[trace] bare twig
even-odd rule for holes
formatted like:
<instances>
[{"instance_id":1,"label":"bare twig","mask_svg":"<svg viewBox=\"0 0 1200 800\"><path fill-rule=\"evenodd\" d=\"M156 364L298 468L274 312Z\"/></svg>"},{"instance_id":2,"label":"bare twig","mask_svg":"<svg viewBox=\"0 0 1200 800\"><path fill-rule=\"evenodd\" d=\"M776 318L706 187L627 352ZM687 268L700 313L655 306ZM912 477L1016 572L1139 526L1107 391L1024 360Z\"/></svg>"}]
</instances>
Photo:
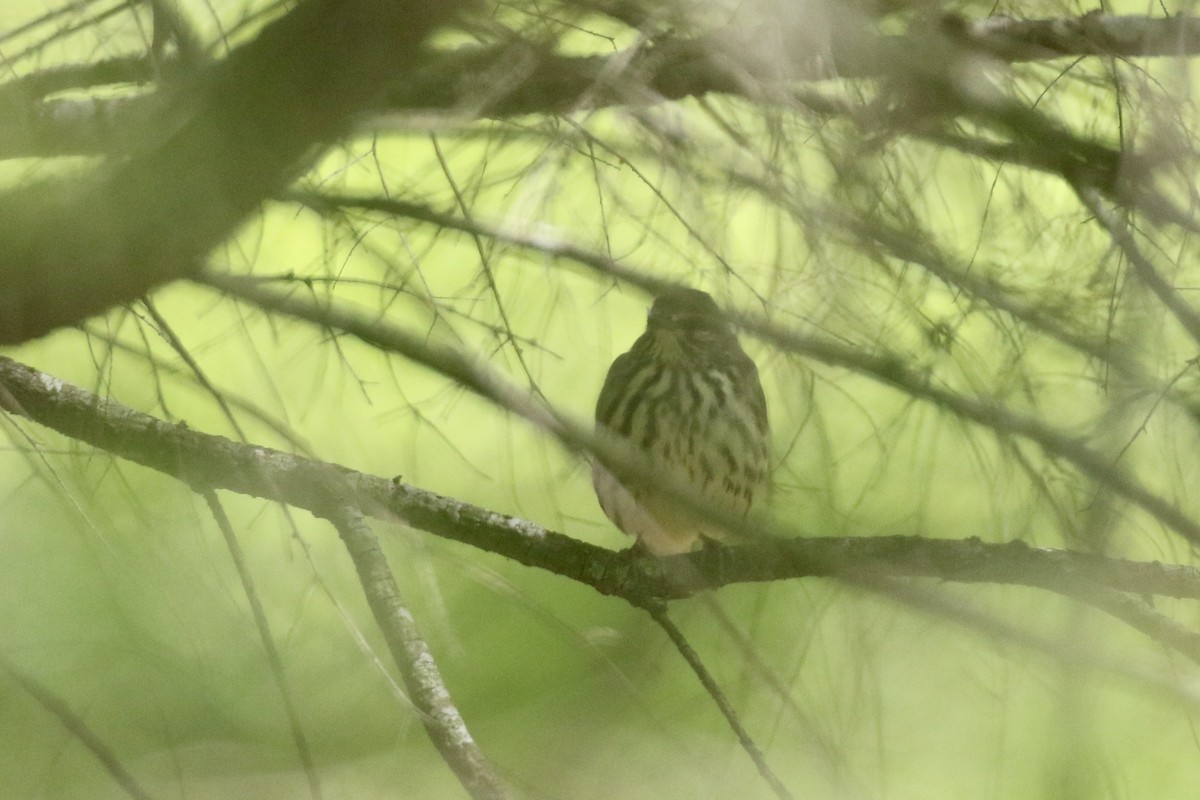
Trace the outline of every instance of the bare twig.
<instances>
[{"instance_id":1,"label":"bare twig","mask_svg":"<svg viewBox=\"0 0 1200 800\"><path fill-rule=\"evenodd\" d=\"M744 330L783 349L866 375L969 421L1005 435L1029 439L1048 453L1073 463L1083 474L1124 497L1191 542L1200 544L1200 522L1143 483L1081 438L1066 434L1032 415L1023 414L989 398L960 394L934 381L930 375L907 364L899 355L885 351L868 351L822 337L780 327L761 315L729 314ZM267 310L280 312L351 334L371 345L397 353L432 368L470 390L527 419L572 449L594 452L607 464L621 465L628 474L654 481L657 488L695 506L732 531L748 527L745 522L699 495L684 482L673 482L643 459L639 461L631 451L593 435L587 428L534 401L504 378L461 351L432 344L425 338L344 308L304 301L268 289L252 279L236 276L206 274L197 279ZM662 287L668 284L612 263L607 268L638 285Z\"/></svg>"},{"instance_id":2,"label":"bare twig","mask_svg":"<svg viewBox=\"0 0 1200 800\"><path fill-rule=\"evenodd\" d=\"M1071 184L1083 204L1110 236L1114 245L1123 253L1133 267L1134 274L1159 300L1194 341L1200 345L1200 312L1184 301L1182 297L1172 284L1162 275L1138 246L1125 221L1115 212L1106 206L1099 190L1086 184L1075 183Z\"/></svg>"},{"instance_id":3,"label":"bare twig","mask_svg":"<svg viewBox=\"0 0 1200 800\"><path fill-rule=\"evenodd\" d=\"M203 497L221 532L236 570L267 657L268 665L281 697L293 740L308 782L310 795L317 800L322 797L321 784L288 680L283 662L275 643L266 614L242 550L230 521L214 490L203 486L194 486L195 490Z\"/></svg>"},{"instance_id":4,"label":"bare twig","mask_svg":"<svg viewBox=\"0 0 1200 800\"><path fill-rule=\"evenodd\" d=\"M101 762L107 772L126 793L135 800L151 800L151 796L125 767L104 741L89 727L85 720L73 711L65 701L46 687L6 662L0 662L0 666L29 694L44 708L60 720L73 737L77 740Z\"/></svg>"},{"instance_id":5,"label":"bare twig","mask_svg":"<svg viewBox=\"0 0 1200 800\"><path fill-rule=\"evenodd\" d=\"M376 622L382 632L429 737L464 787L475 800L500 800L508 795L498 776L468 730L446 687L431 653L402 597L378 540L358 509L350 506L341 506L324 512L337 529L355 566Z\"/></svg>"},{"instance_id":6,"label":"bare twig","mask_svg":"<svg viewBox=\"0 0 1200 800\"><path fill-rule=\"evenodd\" d=\"M647 604L646 610L667 636L695 674L734 732L741 746L751 759L759 773L780 800L791 800L791 793L769 766L763 754L742 724L739 716L694 649L668 615L665 606L658 604Z\"/></svg>"},{"instance_id":7,"label":"bare twig","mask_svg":"<svg viewBox=\"0 0 1200 800\"><path fill-rule=\"evenodd\" d=\"M223 394L211 381L170 324L159 312L156 306L150 298L143 298L142 303L159 332L191 372L195 379L215 401L226 419L242 441L249 441L229 403Z\"/></svg>"}]
</instances>

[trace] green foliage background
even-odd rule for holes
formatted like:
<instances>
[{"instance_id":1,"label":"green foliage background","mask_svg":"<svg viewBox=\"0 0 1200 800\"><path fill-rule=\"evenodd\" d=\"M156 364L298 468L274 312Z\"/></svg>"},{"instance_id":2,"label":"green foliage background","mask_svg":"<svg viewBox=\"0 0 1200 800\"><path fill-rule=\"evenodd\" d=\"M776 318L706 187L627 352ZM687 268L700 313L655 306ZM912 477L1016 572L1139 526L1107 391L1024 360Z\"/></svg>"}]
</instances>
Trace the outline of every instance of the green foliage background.
<instances>
[{"instance_id":1,"label":"green foliage background","mask_svg":"<svg viewBox=\"0 0 1200 800\"><path fill-rule=\"evenodd\" d=\"M840 218L901 227L1072 328L1130 341L1156 374L1173 377L1195 350L1142 288L1132 287L1110 241L1056 178L756 102L715 96L667 104L485 122L449 117L429 130L407 117L335 147L300 182L325 192L413 197L441 211L466 207L474 220L585 247L652 274L710 290L728 307L761 309L781 324L897 354L961 393L992 397L1105 448L1148 484L1195 512L1196 434L1179 411L1115 380L1100 365L852 236ZM1200 775L1193 710L1162 684L1191 697L1194 669L1115 621L1046 593L1017 587L931 586L944 610L976 609L998 625L962 622L831 580L723 588L717 597L753 648L732 639L697 600L676 603L675 613L786 783L804 798L1192 797ZM14 418L5 418L0 485L0 655L65 698L159 797L294 797L306 789L280 703L230 558L204 503L183 485ZM392 565L474 736L519 793L537 798L768 797L767 790L690 671L645 615L588 589L398 525L379 525ZM270 318L195 285L168 285L151 302L227 399L247 440L392 477L616 549L628 544L597 509L586 465L528 426L425 369L293 320ZM1187 563L1189 549L1140 512L1116 504L1111 528L1099 521L1115 502L1063 464L863 377L744 339L767 383L778 466L769 510L799 535L981 537ZM327 218L275 202L210 259L215 268L266 276L467 349L586 421L608 364L640 333L647 296L574 264L411 220L355 212ZM329 797L453 797L461 793L395 685L345 550L328 524L260 501L224 495L272 624ZM9 352L14 358L151 414L235 439L239 434L137 303ZM1127 124L1167 131L1192 125L1190 66L1162 60L1149 65L1037 64L1012 77L1010 88L1089 136L1113 136L1110 88L1068 70L1128 70ZM0 797L97 798L122 796L94 759L14 681L0 679ZM1156 231L1153 242L1185 288L1194 275L1191 239ZM1060 642L1080 655L1066 664L1005 635L1002 624ZM20 164L5 169L12 184L91 165ZM44 49L45 63L91 57L78 36ZM0 11L5 29L45 11L32 0ZM577 32L562 49L604 53L613 43ZM1159 601L1159 609L1195 626L1195 604ZM110 50L146 35L115 21ZM250 406L282 424L295 443L247 411ZM1138 682L1112 673L1109 661L1150 677ZM232 21L244 12L214 3L215 16ZM1154 118L1175 97L1172 121Z\"/></svg>"}]
</instances>

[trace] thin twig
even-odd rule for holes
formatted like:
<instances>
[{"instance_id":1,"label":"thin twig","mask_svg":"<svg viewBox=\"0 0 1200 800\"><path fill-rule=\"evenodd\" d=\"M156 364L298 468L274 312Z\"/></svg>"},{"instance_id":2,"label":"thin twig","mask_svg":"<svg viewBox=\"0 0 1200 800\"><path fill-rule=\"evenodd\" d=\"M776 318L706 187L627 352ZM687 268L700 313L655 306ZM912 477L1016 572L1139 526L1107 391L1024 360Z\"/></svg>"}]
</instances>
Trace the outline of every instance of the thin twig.
<instances>
[{"instance_id":1,"label":"thin twig","mask_svg":"<svg viewBox=\"0 0 1200 800\"><path fill-rule=\"evenodd\" d=\"M1108 233L1114 244L1128 259L1136 276L1163 304L1195 342L1200 343L1200 312L1185 302L1173 285L1162 275L1137 245L1125 221L1117 214L1105 206L1100 190L1075 182L1072 186L1080 200L1098 222Z\"/></svg>"},{"instance_id":2,"label":"thin twig","mask_svg":"<svg viewBox=\"0 0 1200 800\"><path fill-rule=\"evenodd\" d=\"M152 800L152 796L137 781L108 746L66 702L44 686L6 662L0 661L0 666L29 694L44 708L56 717L73 736L102 763L105 769L128 795L136 800Z\"/></svg>"},{"instance_id":3,"label":"thin twig","mask_svg":"<svg viewBox=\"0 0 1200 800\"><path fill-rule=\"evenodd\" d=\"M734 732L741 746L754 763L759 773L781 800L791 800L792 794L771 769L762 753L742 724L739 716L694 649L668 616L665 604L649 603L644 608L670 639L677 650L691 668Z\"/></svg>"},{"instance_id":4,"label":"thin twig","mask_svg":"<svg viewBox=\"0 0 1200 800\"><path fill-rule=\"evenodd\" d=\"M144 297L141 302L153 321L159 333L191 371L196 380L214 400L233 429L242 441L249 441L225 396L209 379L199 364L170 324L162 315L149 297Z\"/></svg>"},{"instance_id":5,"label":"thin twig","mask_svg":"<svg viewBox=\"0 0 1200 800\"><path fill-rule=\"evenodd\" d=\"M253 618L266 654L269 667L280 693L292 737L308 782L311 796L319 800L322 796L320 781L294 700L282 659L275 644L266 615L242 550L229 519L214 490L206 487L195 487L205 500L223 536L249 604Z\"/></svg>"}]
</instances>

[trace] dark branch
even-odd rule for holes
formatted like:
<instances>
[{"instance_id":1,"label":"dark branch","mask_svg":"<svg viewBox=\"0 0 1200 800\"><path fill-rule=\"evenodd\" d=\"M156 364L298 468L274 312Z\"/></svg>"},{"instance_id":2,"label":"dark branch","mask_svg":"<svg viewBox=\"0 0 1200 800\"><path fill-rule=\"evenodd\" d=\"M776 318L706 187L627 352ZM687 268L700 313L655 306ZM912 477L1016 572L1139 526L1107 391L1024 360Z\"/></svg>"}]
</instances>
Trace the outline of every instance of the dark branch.
<instances>
[{"instance_id":1,"label":"dark branch","mask_svg":"<svg viewBox=\"0 0 1200 800\"><path fill-rule=\"evenodd\" d=\"M652 605L646 610L664 632L698 678L706 692L713 700L735 734L741 746L751 759L760 775L771 788L775 795L782 800L791 800L792 794L770 767L763 754L742 723L740 717L700 657L668 615L664 607Z\"/></svg>"},{"instance_id":2,"label":"dark branch","mask_svg":"<svg viewBox=\"0 0 1200 800\"><path fill-rule=\"evenodd\" d=\"M0 343L19 343L141 295L156 285L191 273L214 246L225 240L265 197L287 185L316 155L314 146L335 140L345 132L350 116L376 103L381 91L378 75L397 75L413 65L424 37L453 13L456 3L433 4L395 0L310 0L264 28L259 37L203 71L166 108L146 122L137 138L141 149L126 162L86 178L16 189L0 199Z\"/></svg>"},{"instance_id":3,"label":"dark branch","mask_svg":"<svg viewBox=\"0 0 1200 800\"><path fill-rule=\"evenodd\" d=\"M536 524L401 483L255 445L248 445L163 422L0 356L0 407L115 455L175 477L190 484L279 501L327 517L348 504L371 516L402 520L408 525L589 585L603 594L621 597L640 607L653 598L672 599L734 583L863 574L934 578L947 581L1025 585L1074 596L1095 585L1137 594L1200 599L1200 572L1192 567L1113 559L1075 552L1032 547L1021 541L993 544L976 539L940 540L906 537L761 539L738 547L717 547L659 562L605 549L548 530Z\"/></svg>"},{"instance_id":4,"label":"dark branch","mask_svg":"<svg viewBox=\"0 0 1200 800\"><path fill-rule=\"evenodd\" d=\"M551 114L614 105L643 105L715 93L742 95L751 89L745 73L733 69L713 40L703 37L674 40L611 55L569 56L527 43L465 47L454 51L427 54L407 79L389 83L371 107L380 113L426 110L457 111L472 116L503 118L528 114ZM1164 56L1190 57L1200 53L1200 20L1181 16L1165 18L1092 16L1024 21L997 17L972 22L949 16L941 28L888 37L860 29L835 41L833 73L842 78L897 78L915 53L927 52L933 35L966 52L983 53L996 60L1013 63L1085 56L1151 57ZM103 151L105 141L91 142L78 132L56 129L81 125L82 118L17 108L10 102L0 130L0 156L24 155L44 141L63 143L59 154ZM145 80L150 66L143 60L116 60L98 65L71 65L27 76L0 87L0 98L31 100L48 87ZM800 61L786 80L798 83L826 80L832 73L829 68ZM111 125L129 136L138 123L137 98L128 99L129 113L115 108ZM21 128L26 124L37 124L41 138Z\"/></svg>"},{"instance_id":5,"label":"dark branch","mask_svg":"<svg viewBox=\"0 0 1200 800\"><path fill-rule=\"evenodd\" d=\"M1087 14L1082 17L1028 20L994 17L970 22L957 26L966 40L978 49L1007 62L1036 61L1085 56L1131 57L1187 57L1200 54L1200 18L1185 16L1154 18L1139 16L1110 16L1098 14Z\"/></svg>"}]
</instances>

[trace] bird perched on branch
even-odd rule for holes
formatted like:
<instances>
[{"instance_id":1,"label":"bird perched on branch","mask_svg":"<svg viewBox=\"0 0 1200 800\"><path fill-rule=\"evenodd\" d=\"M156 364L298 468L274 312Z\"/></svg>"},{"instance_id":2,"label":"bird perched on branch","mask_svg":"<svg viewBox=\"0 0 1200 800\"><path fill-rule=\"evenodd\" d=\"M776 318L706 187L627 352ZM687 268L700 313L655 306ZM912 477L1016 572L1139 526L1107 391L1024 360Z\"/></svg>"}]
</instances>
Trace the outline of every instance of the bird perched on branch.
<instances>
[{"instance_id":1,"label":"bird perched on branch","mask_svg":"<svg viewBox=\"0 0 1200 800\"><path fill-rule=\"evenodd\" d=\"M743 516L767 481L769 432L765 399L755 364L740 345L732 327L708 293L692 289L679 289L660 294L650 309L646 330L610 367L596 406L597 431L621 437L647 456L653 470L663 470L694 489L700 499ZM619 480L598 461L593 468L593 484L602 509L612 522L654 555L668 555L690 551L700 538L719 539L725 531L690 503L663 495L650 480Z\"/></svg>"}]
</instances>

